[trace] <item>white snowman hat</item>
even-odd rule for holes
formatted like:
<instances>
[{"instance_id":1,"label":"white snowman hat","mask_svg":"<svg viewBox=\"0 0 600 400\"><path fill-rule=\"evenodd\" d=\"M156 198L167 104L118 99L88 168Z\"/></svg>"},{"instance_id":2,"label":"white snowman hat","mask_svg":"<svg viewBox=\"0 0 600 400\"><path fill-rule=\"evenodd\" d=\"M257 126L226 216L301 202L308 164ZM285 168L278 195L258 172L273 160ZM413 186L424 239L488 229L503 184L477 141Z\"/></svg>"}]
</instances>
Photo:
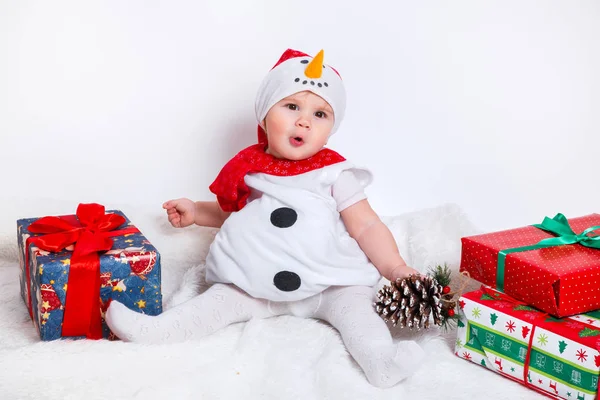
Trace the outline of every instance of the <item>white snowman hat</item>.
<instances>
[{"instance_id":1,"label":"white snowman hat","mask_svg":"<svg viewBox=\"0 0 600 400\"><path fill-rule=\"evenodd\" d=\"M332 107L334 114L334 125L330 134L335 133L344 117L346 102L346 96L344 86L340 75L335 69L328 65L323 64L324 50L320 51L314 58L300 51L288 49L283 54L261 83L255 100L255 111L259 126L259 142L266 141L262 124L270 108L279 101L298 92L309 91L323 98Z\"/></svg>"}]
</instances>

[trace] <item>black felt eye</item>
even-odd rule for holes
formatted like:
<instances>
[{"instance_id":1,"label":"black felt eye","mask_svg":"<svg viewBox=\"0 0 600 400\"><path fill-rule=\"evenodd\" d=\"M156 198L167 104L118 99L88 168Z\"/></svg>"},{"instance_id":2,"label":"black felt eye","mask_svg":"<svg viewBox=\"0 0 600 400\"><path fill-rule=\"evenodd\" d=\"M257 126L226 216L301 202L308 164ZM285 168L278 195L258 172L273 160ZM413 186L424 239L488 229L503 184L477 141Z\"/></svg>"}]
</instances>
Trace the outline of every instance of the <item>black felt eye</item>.
<instances>
[{"instance_id":1,"label":"black felt eye","mask_svg":"<svg viewBox=\"0 0 600 400\"><path fill-rule=\"evenodd\" d=\"M301 60L300 62L303 64L306 64L310 61L306 60Z\"/></svg>"}]
</instances>

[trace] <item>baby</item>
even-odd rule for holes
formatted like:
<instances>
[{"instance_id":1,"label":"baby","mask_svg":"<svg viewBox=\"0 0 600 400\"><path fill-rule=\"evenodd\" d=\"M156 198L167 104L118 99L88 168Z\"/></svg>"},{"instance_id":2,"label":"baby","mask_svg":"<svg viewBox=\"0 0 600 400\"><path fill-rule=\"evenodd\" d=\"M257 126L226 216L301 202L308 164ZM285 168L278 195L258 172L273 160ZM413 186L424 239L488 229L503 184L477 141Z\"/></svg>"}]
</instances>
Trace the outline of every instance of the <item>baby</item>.
<instances>
[{"instance_id":1,"label":"baby","mask_svg":"<svg viewBox=\"0 0 600 400\"><path fill-rule=\"evenodd\" d=\"M388 327L373 309L374 289L382 275L392 281L418 272L407 265L400 255L393 236L369 205L363 190L372 180L370 171L356 167L337 153L324 147L343 119L345 108L345 91L340 75L331 66L323 64L323 50L313 58L299 51L287 50L265 78L258 91L255 108L258 123L258 143L243 150L227 163L210 187L217 197L217 202L194 202L188 199L169 200L164 204L170 223L179 229L193 224L221 228L210 248L206 261L206 280L213 284L206 292L157 316L148 316L130 310L114 300L106 312L106 323L121 340L148 343L174 342L206 336L231 324L255 318L266 318L284 314L325 320L338 330L348 350L363 370L370 383L379 387L392 386L412 373L423 359L424 352L415 341L404 341L394 344Z\"/></svg>"}]
</instances>

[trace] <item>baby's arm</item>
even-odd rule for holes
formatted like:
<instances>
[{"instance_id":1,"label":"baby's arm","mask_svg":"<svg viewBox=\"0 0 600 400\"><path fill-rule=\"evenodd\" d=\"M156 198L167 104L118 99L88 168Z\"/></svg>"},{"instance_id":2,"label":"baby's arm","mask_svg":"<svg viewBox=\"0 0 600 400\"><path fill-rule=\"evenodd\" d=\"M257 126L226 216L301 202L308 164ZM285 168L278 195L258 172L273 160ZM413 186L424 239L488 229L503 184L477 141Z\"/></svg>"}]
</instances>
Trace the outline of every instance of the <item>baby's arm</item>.
<instances>
[{"instance_id":1,"label":"baby's arm","mask_svg":"<svg viewBox=\"0 0 600 400\"><path fill-rule=\"evenodd\" d=\"M408 267L400 254L393 236L387 227L380 219L371 207L367 200L364 199L356 203L341 211L341 217L351 237L355 239L361 248L373 264L385 278L393 282L398 278L404 278L411 274L415 274L419 272L412 268Z\"/></svg>"},{"instance_id":2,"label":"baby's arm","mask_svg":"<svg viewBox=\"0 0 600 400\"><path fill-rule=\"evenodd\" d=\"M220 228L231 213L223 211L217 201L208 202L202 201L194 202L189 199L182 198L168 201L163 204L163 208L167 211L169 221L174 227L181 228L195 224L203 226Z\"/></svg>"},{"instance_id":3,"label":"baby's arm","mask_svg":"<svg viewBox=\"0 0 600 400\"><path fill-rule=\"evenodd\" d=\"M220 228L231 213L223 211L217 201L196 201L195 204L195 218L194 223L197 225L203 226Z\"/></svg>"}]
</instances>

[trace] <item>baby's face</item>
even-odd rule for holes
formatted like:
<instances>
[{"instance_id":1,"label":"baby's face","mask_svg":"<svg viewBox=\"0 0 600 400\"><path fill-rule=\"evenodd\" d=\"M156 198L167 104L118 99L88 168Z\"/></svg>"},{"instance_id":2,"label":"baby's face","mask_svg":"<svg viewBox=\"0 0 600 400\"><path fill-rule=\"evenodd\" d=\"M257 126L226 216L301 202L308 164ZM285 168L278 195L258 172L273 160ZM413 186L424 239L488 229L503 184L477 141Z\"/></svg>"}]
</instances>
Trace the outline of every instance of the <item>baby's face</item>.
<instances>
[{"instance_id":1,"label":"baby's face","mask_svg":"<svg viewBox=\"0 0 600 400\"><path fill-rule=\"evenodd\" d=\"M309 91L304 91L289 96L275 104L268 112L264 123L268 141L268 153L278 158L293 160L300 160L308 158L316 154L327 143L329 135L334 124L334 116L332 108L323 98Z\"/></svg>"}]
</instances>

